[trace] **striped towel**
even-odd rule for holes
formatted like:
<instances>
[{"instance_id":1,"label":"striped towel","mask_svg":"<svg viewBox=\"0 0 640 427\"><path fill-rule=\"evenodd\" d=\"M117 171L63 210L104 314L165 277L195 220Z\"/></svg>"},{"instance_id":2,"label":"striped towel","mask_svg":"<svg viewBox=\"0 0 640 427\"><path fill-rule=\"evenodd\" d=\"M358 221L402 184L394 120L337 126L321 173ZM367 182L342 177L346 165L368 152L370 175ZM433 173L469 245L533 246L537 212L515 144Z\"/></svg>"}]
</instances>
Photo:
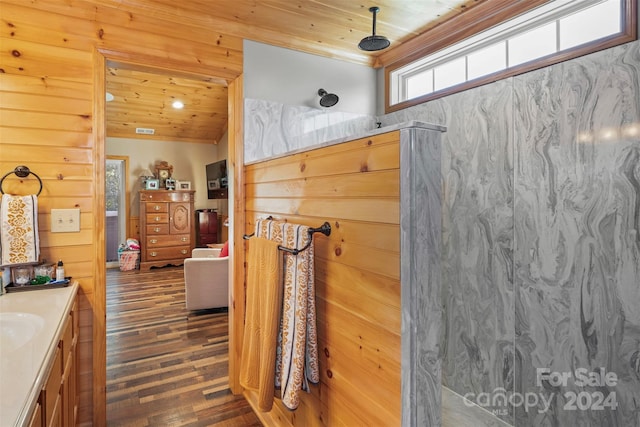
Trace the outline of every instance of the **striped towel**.
<instances>
[{"instance_id":1,"label":"striped towel","mask_svg":"<svg viewBox=\"0 0 640 427\"><path fill-rule=\"evenodd\" d=\"M284 405L292 411L299 406L299 390L310 391L309 383L317 384L320 380L318 359L314 275L314 248L313 243L306 250L296 255L284 252L282 318L278 335L277 352L275 371L275 386L280 389L280 396ZM259 221L256 225L256 236L271 239L288 248L303 248L310 239L307 226L276 221Z\"/></svg>"},{"instance_id":2,"label":"striped towel","mask_svg":"<svg viewBox=\"0 0 640 427\"><path fill-rule=\"evenodd\" d=\"M38 262L40 250L39 245L37 195L20 196L4 194L0 200L0 265L5 266Z\"/></svg>"}]
</instances>

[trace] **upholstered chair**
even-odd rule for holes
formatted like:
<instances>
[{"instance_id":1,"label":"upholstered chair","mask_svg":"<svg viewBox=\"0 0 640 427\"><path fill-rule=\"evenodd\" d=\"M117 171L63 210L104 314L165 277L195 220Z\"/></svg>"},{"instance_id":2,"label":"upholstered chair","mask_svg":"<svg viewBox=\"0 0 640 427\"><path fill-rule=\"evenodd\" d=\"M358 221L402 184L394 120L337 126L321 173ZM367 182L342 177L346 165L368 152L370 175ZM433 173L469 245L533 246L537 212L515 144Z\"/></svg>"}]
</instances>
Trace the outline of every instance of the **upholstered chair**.
<instances>
[{"instance_id":1,"label":"upholstered chair","mask_svg":"<svg viewBox=\"0 0 640 427\"><path fill-rule=\"evenodd\" d=\"M192 252L192 257L184 260L185 298L187 310L196 310L214 308L228 307L229 303L228 262L228 257L220 257L221 248L195 248Z\"/></svg>"}]
</instances>

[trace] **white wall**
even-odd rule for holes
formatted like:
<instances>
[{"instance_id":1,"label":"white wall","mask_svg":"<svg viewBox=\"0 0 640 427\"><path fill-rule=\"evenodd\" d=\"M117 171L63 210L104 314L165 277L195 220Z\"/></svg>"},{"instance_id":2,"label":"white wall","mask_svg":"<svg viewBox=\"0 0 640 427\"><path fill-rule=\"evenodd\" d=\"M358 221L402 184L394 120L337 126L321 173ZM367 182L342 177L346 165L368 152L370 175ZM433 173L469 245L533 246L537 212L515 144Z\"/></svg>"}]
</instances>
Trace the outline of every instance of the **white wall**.
<instances>
[{"instance_id":1,"label":"white wall","mask_svg":"<svg viewBox=\"0 0 640 427\"><path fill-rule=\"evenodd\" d=\"M221 213L225 213L228 205L227 200L207 200L205 165L226 157L227 136L225 135L218 145L208 144L121 138L106 138L106 155L129 156L129 182L131 194L131 216L139 216L139 201L138 192L141 188L139 176L146 168L153 172L155 163L161 161L166 161L173 166L173 176L176 180L191 181L192 188L195 192L195 209L203 208L216 209ZM219 152L225 152L225 157L219 157Z\"/></svg>"},{"instance_id":2,"label":"white wall","mask_svg":"<svg viewBox=\"0 0 640 427\"><path fill-rule=\"evenodd\" d=\"M334 111L376 115L376 70L370 67L304 53L251 41L244 40L244 97L254 99L278 102L284 104L320 108L319 103L318 89L323 88L328 92L337 94L340 98L338 103L329 110Z\"/></svg>"}]
</instances>

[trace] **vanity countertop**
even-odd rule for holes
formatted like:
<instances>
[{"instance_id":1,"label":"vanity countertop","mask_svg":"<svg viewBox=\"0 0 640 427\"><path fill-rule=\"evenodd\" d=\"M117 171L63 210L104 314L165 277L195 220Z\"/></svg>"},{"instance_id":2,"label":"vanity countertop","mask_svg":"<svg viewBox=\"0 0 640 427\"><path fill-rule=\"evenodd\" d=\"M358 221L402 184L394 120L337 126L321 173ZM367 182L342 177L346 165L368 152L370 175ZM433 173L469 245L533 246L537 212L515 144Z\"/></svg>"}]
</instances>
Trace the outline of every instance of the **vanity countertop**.
<instances>
[{"instance_id":1,"label":"vanity countertop","mask_svg":"<svg viewBox=\"0 0 640 427\"><path fill-rule=\"evenodd\" d=\"M0 390L0 427L8 427L21 426L27 423L48 374L49 368L68 313L71 309L79 285L75 282L66 287L61 288L21 292L7 293L0 296ZM18 322L23 318L27 319L28 326L18 334L11 327L11 323ZM32 331L36 331L32 339L25 342L25 337Z\"/></svg>"}]
</instances>

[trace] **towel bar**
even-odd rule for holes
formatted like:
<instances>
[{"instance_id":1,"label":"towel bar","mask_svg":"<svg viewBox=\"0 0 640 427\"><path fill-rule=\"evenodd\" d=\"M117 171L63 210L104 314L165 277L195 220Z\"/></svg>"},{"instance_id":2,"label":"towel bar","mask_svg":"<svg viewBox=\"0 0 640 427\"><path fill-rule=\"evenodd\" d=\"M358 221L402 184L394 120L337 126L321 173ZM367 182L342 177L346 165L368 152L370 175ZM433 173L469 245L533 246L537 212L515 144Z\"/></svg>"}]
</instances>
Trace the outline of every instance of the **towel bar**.
<instances>
[{"instance_id":1,"label":"towel bar","mask_svg":"<svg viewBox=\"0 0 640 427\"><path fill-rule=\"evenodd\" d=\"M37 197L41 193L43 186L42 181L38 175L30 170L27 166L17 166L14 170L7 173L0 179L0 193L4 195L4 191L2 189L2 184L6 177L12 174L14 174L20 178L24 178L31 174L37 178L39 182L40 186L39 190L36 195Z\"/></svg>"},{"instance_id":2,"label":"towel bar","mask_svg":"<svg viewBox=\"0 0 640 427\"><path fill-rule=\"evenodd\" d=\"M290 248L279 245L278 250L285 251L294 255L297 255L307 249L311 245L314 233L319 232L326 236L330 236L331 232L331 225L326 221L321 227L315 228L309 228L308 233L310 238L307 244L303 248L299 249L294 248ZM248 240L256 234L251 232L251 234L242 236L244 240ZM266 220L274 220L270 215Z\"/></svg>"}]
</instances>

